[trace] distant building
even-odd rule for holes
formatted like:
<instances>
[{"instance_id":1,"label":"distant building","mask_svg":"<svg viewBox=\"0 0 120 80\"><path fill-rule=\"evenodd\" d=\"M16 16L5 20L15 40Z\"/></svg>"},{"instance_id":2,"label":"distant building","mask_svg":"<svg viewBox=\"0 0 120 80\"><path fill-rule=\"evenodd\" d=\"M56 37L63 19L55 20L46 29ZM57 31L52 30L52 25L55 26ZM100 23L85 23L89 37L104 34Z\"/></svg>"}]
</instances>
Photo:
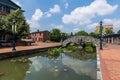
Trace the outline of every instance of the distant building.
<instances>
[{"instance_id":1,"label":"distant building","mask_svg":"<svg viewBox=\"0 0 120 80\"><path fill-rule=\"evenodd\" d=\"M3 18L13 11L13 10L20 9L22 8L10 0L0 0L0 18L3 17ZM0 35L0 41L5 42L7 41L8 37L9 34L7 34L9 33L4 30L3 29Z\"/></svg>"},{"instance_id":2,"label":"distant building","mask_svg":"<svg viewBox=\"0 0 120 80\"><path fill-rule=\"evenodd\" d=\"M46 40L50 40L50 32L48 31L39 31L35 32L32 32L29 37L31 39L36 42L45 42Z\"/></svg>"},{"instance_id":3,"label":"distant building","mask_svg":"<svg viewBox=\"0 0 120 80\"><path fill-rule=\"evenodd\" d=\"M107 25L103 25L103 33L104 33L108 30L110 30L115 31L113 29L113 25L111 24L105 24ZM100 26L98 25L97 27L96 25L95 32L96 33L98 34L100 30Z\"/></svg>"}]
</instances>

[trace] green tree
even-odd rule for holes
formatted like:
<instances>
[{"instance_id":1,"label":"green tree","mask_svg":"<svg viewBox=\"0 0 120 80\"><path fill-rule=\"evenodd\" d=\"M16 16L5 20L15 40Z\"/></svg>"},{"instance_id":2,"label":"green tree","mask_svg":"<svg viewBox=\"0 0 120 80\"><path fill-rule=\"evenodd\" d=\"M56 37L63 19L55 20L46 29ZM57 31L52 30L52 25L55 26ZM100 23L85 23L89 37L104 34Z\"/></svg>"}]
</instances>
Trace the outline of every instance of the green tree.
<instances>
[{"instance_id":1,"label":"green tree","mask_svg":"<svg viewBox=\"0 0 120 80\"><path fill-rule=\"evenodd\" d=\"M114 32L112 30L108 29L107 31L106 29L106 34L114 34Z\"/></svg>"},{"instance_id":2,"label":"green tree","mask_svg":"<svg viewBox=\"0 0 120 80\"><path fill-rule=\"evenodd\" d=\"M16 37L19 39L23 37L23 36L27 36L29 33L29 26L26 21L22 11L19 9L18 9L14 11L10 13L10 14L6 16L7 28L10 30L12 30L13 23L13 19L15 19L16 23L15 21L16 29Z\"/></svg>"},{"instance_id":3,"label":"green tree","mask_svg":"<svg viewBox=\"0 0 120 80\"><path fill-rule=\"evenodd\" d=\"M69 36L70 38L70 35L64 32L62 32L61 35L62 40L64 40L68 38Z\"/></svg>"},{"instance_id":4,"label":"green tree","mask_svg":"<svg viewBox=\"0 0 120 80\"><path fill-rule=\"evenodd\" d=\"M51 37L51 41L59 42L61 39L61 31L60 30L55 28L54 30L53 28L50 32Z\"/></svg>"},{"instance_id":5,"label":"green tree","mask_svg":"<svg viewBox=\"0 0 120 80\"><path fill-rule=\"evenodd\" d=\"M8 30L6 26L7 26L5 18L0 18L0 30Z\"/></svg>"},{"instance_id":6,"label":"green tree","mask_svg":"<svg viewBox=\"0 0 120 80\"><path fill-rule=\"evenodd\" d=\"M120 34L120 30L118 30L117 34Z\"/></svg>"},{"instance_id":7,"label":"green tree","mask_svg":"<svg viewBox=\"0 0 120 80\"><path fill-rule=\"evenodd\" d=\"M81 31L80 31L74 34L77 35L88 35L88 33L83 30Z\"/></svg>"},{"instance_id":8,"label":"green tree","mask_svg":"<svg viewBox=\"0 0 120 80\"><path fill-rule=\"evenodd\" d=\"M88 35L96 38L99 38L99 34L97 34L93 32L92 32Z\"/></svg>"}]
</instances>

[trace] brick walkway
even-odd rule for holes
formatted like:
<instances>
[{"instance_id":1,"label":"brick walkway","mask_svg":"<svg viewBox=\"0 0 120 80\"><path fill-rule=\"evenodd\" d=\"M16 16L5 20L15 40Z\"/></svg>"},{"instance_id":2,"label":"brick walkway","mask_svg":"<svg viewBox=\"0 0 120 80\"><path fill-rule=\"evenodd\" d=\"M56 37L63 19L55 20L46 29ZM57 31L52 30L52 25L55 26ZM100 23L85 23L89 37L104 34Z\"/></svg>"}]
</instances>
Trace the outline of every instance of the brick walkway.
<instances>
[{"instance_id":1,"label":"brick walkway","mask_svg":"<svg viewBox=\"0 0 120 80\"><path fill-rule=\"evenodd\" d=\"M37 44L33 44L32 46L18 46L16 47L16 51L19 51L33 49L42 48L49 47L62 45L59 43L35 43ZM10 47L8 48L0 48L0 54L8 52L12 52L12 48Z\"/></svg>"},{"instance_id":2,"label":"brick walkway","mask_svg":"<svg viewBox=\"0 0 120 80\"><path fill-rule=\"evenodd\" d=\"M104 50L99 51L101 65L102 71L103 80L120 80L120 45L112 45L108 44L104 46L103 49Z\"/></svg>"}]
</instances>

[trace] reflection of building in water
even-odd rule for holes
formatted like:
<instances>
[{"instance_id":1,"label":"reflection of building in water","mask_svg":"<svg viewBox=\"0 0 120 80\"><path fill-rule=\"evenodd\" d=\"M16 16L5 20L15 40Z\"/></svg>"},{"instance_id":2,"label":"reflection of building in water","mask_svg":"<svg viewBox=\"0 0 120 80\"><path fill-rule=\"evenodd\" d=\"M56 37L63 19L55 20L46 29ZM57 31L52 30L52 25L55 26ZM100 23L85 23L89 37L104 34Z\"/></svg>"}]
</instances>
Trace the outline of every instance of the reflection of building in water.
<instances>
[{"instance_id":1,"label":"reflection of building in water","mask_svg":"<svg viewBox=\"0 0 120 80\"><path fill-rule=\"evenodd\" d=\"M111 24L103 24L103 35L107 30L111 30L114 31L113 29L113 25ZM100 28L99 24L98 27L97 25L94 32L98 34L99 34Z\"/></svg>"}]
</instances>

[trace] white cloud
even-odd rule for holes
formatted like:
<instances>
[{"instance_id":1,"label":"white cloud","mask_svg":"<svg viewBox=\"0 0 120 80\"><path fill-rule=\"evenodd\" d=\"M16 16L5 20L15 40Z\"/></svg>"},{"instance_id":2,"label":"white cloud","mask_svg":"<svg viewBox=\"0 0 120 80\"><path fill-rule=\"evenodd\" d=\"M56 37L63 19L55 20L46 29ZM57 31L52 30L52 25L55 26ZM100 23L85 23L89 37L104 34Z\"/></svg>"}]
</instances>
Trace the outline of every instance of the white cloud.
<instances>
[{"instance_id":1,"label":"white cloud","mask_svg":"<svg viewBox=\"0 0 120 80\"><path fill-rule=\"evenodd\" d=\"M70 4L66 3L64 5L66 10L69 6L69 5Z\"/></svg>"},{"instance_id":2,"label":"white cloud","mask_svg":"<svg viewBox=\"0 0 120 80\"><path fill-rule=\"evenodd\" d=\"M78 28L74 28L73 31L76 32L80 31L80 29Z\"/></svg>"},{"instance_id":3,"label":"white cloud","mask_svg":"<svg viewBox=\"0 0 120 80\"><path fill-rule=\"evenodd\" d=\"M60 11L60 6L56 4L56 6L55 4L53 8L50 8L50 11L48 12L53 13L59 13Z\"/></svg>"},{"instance_id":4,"label":"white cloud","mask_svg":"<svg viewBox=\"0 0 120 80\"><path fill-rule=\"evenodd\" d=\"M45 12L45 14L47 17L51 17L53 15L51 13L47 12Z\"/></svg>"},{"instance_id":5,"label":"white cloud","mask_svg":"<svg viewBox=\"0 0 120 80\"><path fill-rule=\"evenodd\" d=\"M59 5L57 4L55 4L54 7L49 9L50 10L44 13L46 16L47 17L51 17L53 15L51 14L59 13L61 10Z\"/></svg>"},{"instance_id":6,"label":"white cloud","mask_svg":"<svg viewBox=\"0 0 120 80\"><path fill-rule=\"evenodd\" d=\"M68 24L72 24L70 23L80 25L86 25L91 23L91 19L95 18L97 16L95 15L101 16L110 14L114 12L118 7L118 5L111 6L113 5L108 4L106 0L96 0L93 2L88 6L79 7L75 9L69 14L65 14L62 18L63 23Z\"/></svg>"},{"instance_id":7,"label":"white cloud","mask_svg":"<svg viewBox=\"0 0 120 80\"><path fill-rule=\"evenodd\" d=\"M21 7L22 6L20 2L16 0L12 0L13 2L17 4L17 5Z\"/></svg>"},{"instance_id":8,"label":"white cloud","mask_svg":"<svg viewBox=\"0 0 120 80\"><path fill-rule=\"evenodd\" d=\"M32 20L36 20L37 21L41 19L43 15L43 13L40 9L36 9L34 14L32 16Z\"/></svg>"},{"instance_id":9,"label":"white cloud","mask_svg":"<svg viewBox=\"0 0 120 80\"><path fill-rule=\"evenodd\" d=\"M120 19L104 19L103 22L105 24L113 24L115 28L120 28Z\"/></svg>"},{"instance_id":10,"label":"white cloud","mask_svg":"<svg viewBox=\"0 0 120 80\"><path fill-rule=\"evenodd\" d=\"M86 26L88 30L89 29L93 29L93 31L98 24L99 26L99 23L92 23Z\"/></svg>"},{"instance_id":11,"label":"white cloud","mask_svg":"<svg viewBox=\"0 0 120 80\"><path fill-rule=\"evenodd\" d=\"M31 20L27 20L27 21L31 28L36 28L40 27L40 25L38 21Z\"/></svg>"},{"instance_id":12,"label":"white cloud","mask_svg":"<svg viewBox=\"0 0 120 80\"><path fill-rule=\"evenodd\" d=\"M35 27L33 28L37 27L41 27L40 26L39 22L43 15L43 13L40 9L36 9L34 14L33 14L31 19L26 21L29 23L30 27Z\"/></svg>"},{"instance_id":13,"label":"white cloud","mask_svg":"<svg viewBox=\"0 0 120 80\"><path fill-rule=\"evenodd\" d=\"M53 28L56 28L61 30L65 27L61 24L59 25L51 24L52 29Z\"/></svg>"}]
</instances>

